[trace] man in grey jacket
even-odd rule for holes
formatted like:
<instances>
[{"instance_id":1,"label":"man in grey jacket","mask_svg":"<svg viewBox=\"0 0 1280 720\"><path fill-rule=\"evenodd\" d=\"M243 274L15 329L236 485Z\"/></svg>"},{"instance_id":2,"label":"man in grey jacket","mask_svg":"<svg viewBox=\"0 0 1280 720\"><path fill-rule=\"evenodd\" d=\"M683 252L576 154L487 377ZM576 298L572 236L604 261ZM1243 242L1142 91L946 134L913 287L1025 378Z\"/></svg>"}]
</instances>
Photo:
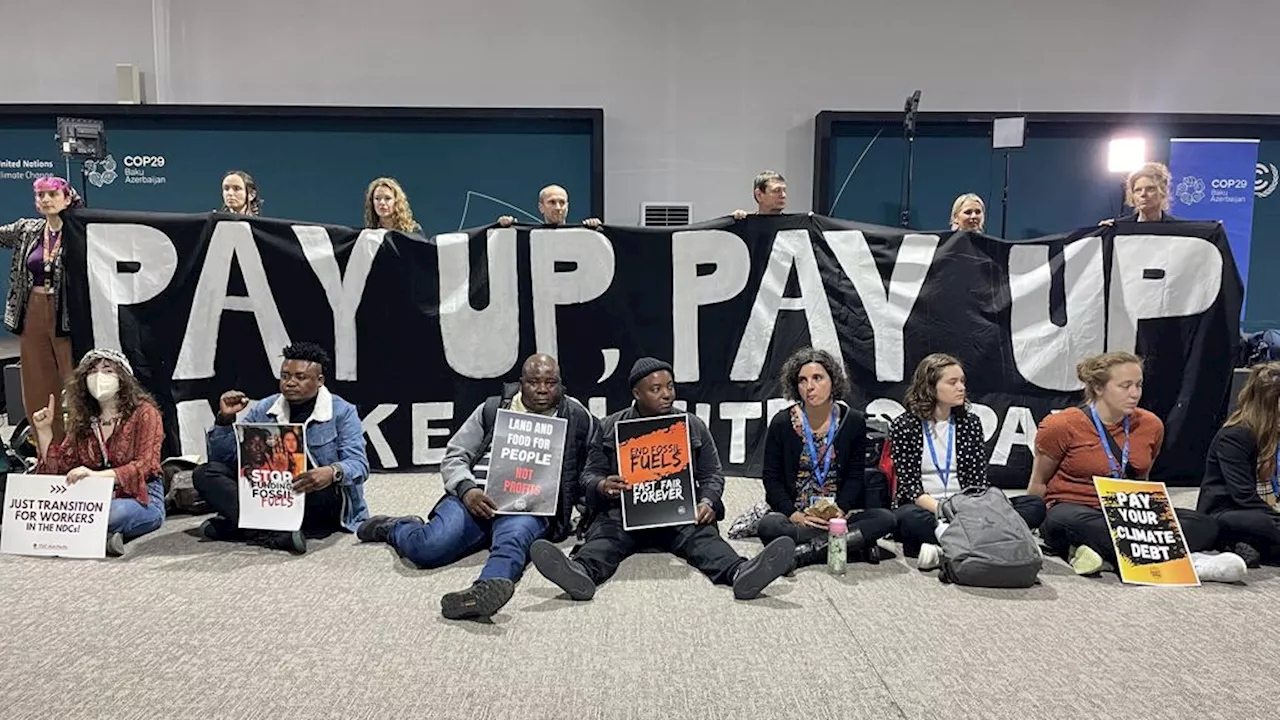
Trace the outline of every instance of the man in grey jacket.
<instances>
[{"instance_id":1,"label":"man in grey jacket","mask_svg":"<svg viewBox=\"0 0 1280 720\"><path fill-rule=\"evenodd\" d=\"M642 358L635 363L629 377L635 404L604 419L601 442L594 444L582 476L582 490L595 512L586 532L586 538L569 559L552 543L538 539L529 550L537 570L576 600L592 599L597 586L613 575L621 561L640 548L661 548L686 560L716 583L733 586L735 599L753 599L770 583L790 569L795 547L793 539L781 537L768 544L760 554L751 559L743 558L722 538L715 523L725 515L722 501L724 479L716 445L707 425L695 415L687 416L693 456L693 472L699 500L694 524L629 531L624 529L620 498L627 485L618 474L616 426L620 420L672 414L676 389L670 364L653 358Z\"/></svg>"},{"instance_id":2,"label":"man in grey jacket","mask_svg":"<svg viewBox=\"0 0 1280 720\"><path fill-rule=\"evenodd\" d=\"M484 548L491 552L478 580L468 588L441 597L442 614L449 619L490 617L509 601L528 561L529 546L538 538L560 541L569 535L570 517L579 497L579 477L591 446L598 436L599 422L580 402L563 394L558 363L548 355L538 354L525 360L518 385L508 385L501 396L491 397L477 407L448 442L441 468L445 494L432 510L428 522L417 516L398 517L376 516L363 523L356 534L364 542L387 542L401 555L422 568L442 567ZM567 422L557 514L551 518L521 514L497 514L497 506L485 492L495 421L498 409L564 418Z\"/></svg>"}]
</instances>

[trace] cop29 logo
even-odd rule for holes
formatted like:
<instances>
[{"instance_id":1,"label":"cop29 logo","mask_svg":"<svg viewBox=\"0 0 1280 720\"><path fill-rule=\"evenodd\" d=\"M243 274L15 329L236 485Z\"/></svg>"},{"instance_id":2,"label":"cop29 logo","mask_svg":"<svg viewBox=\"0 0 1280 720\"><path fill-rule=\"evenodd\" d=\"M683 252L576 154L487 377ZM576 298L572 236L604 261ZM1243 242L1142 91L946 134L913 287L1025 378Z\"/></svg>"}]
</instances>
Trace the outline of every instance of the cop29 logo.
<instances>
[{"instance_id":1,"label":"cop29 logo","mask_svg":"<svg viewBox=\"0 0 1280 720\"><path fill-rule=\"evenodd\" d=\"M89 182L96 187L101 187L111 184L117 177L117 164L112 155L108 154L103 160L86 160L84 164L84 171Z\"/></svg>"},{"instance_id":2,"label":"cop29 logo","mask_svg":"<svg viewBox=\"0 0 1280 720\"><path fill-rule=\"evenodd\" d=\"M1256 175L1254 187L1256 197L1260 198L1264 198L1268 197L1275 192L1280 183L1280 175L1275 164L1260 162L1256 166Z\"/></svg>"},{"instance_id":3,"label":"cop29 logo","mask_svg":"<svg viewBox=\"0 0 1280 720\"><path fill-rule=\"evenodd\" d=\"M1203 200L1205 193L1205 183L1201 178L1194 176L1185 176L1178 184L1176 188L1175 193L1181 203L1185 205L1191 205Z\"/></svg>"}]
</instances>

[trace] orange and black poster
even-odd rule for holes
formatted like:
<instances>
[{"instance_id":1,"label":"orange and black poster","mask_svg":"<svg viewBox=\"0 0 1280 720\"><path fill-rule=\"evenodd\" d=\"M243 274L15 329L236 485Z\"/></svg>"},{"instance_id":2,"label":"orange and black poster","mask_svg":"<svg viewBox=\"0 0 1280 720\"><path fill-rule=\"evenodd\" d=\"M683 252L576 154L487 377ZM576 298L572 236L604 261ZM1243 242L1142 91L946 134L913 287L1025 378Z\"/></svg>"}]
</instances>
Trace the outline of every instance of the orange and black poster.
<instances>
[{"instance_id":1,"label":"orange and black poster","mask_svg":"<svg viewBox=\"0 0 1280 720\"><path fill-rule=\"evenodd\" d=\"M1161 482L1122 480L1096 476L1093 482L1113 540L1121 581L1133 584L1170 586L1196 586L1200 584L1173 506L1170 502L1165 485Z\"/></svg>"},{"instance_id":2,"label":"orange and black poster","mask_svg":"<svg viewBox=\"0 0 1280 720\"><path fill-rule=\"evenodd\" d=\"M621 498L624 528L630 530L690 524L696 521L696 496L688 421L685 413L658 417L619 421L616 426L618 473L628 485Z\"/></svg>"}]
</instances>

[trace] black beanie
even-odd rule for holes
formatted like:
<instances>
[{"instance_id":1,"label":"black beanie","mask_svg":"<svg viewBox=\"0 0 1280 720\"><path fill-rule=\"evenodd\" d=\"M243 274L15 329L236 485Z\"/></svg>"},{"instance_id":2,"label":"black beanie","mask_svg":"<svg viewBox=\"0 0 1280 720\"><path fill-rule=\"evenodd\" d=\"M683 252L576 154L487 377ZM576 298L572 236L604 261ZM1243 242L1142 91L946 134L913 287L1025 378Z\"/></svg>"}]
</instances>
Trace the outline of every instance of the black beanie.
<instances>
[{"instance_id":1,"label":"black beanie","mask_svg":"<svg viewBox=\"0 0 1280 720\"><path fill-rule=\"evenodd\" d=\"M673 373L673 368L669 363L650 357L642 357L635 362L629 374L629 383L630 387L634 388L638 382L652 373L663 370Z\"/></svg>"}]
</instances>

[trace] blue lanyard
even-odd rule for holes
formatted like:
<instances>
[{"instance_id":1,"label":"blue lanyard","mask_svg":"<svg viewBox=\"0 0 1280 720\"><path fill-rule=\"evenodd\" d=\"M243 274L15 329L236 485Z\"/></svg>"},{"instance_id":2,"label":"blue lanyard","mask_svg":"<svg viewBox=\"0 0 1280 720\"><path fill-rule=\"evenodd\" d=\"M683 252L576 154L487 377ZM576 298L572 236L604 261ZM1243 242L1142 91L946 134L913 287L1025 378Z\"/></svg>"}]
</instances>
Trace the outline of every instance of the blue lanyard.
<instances>
[{"instance_id":1,"label":"blue lanyard","mask_svg":"<svg viewBox=\"0 0 1280 720\"><path fill-rule=\"evenodd\" d=\"M1280 503L1280 450L1277 450L1276 465L1271 478L1271 485L1273 493L1273 496L1278 503Z\"/></svg>"},{"instance_id":2,"label":"blue lanyard","mask_svg":"<svg viewBox=\"0 0 1280 720\"><path fill-rule=\"evenodd\" d=\"M820 494L824 486L829 470L832 453L832 444L837 423L837 410L833 407L832 413L826 438L826 443L824 455L820 470L819 467L814 434L803 407L800 408L806 443L810 459L811 470L816 486L816 491Z\"/></svg>"},{"instance_id":3,"label":"blue lanyard","mask_svg":"<svg viewBox=\"0 0 1280 720\"><path fill-rule=\"evenodd\" d=\"M1123 420L1125 439L1122 451L1122 459L1118 466L1105 430L1096 409L1096 405L1090 404L1090 410L1093 421L1103 449L1106 455L1111 472L1111 478L1122 479L1125 470L1128 466L1130 451L1130 418L1127 414Z\"/></svg>"},{"instance_id":4,"label":"blue lanyard","mask_svg":"<svg viewBox=\"0 0 1280 720\"><path fill-rule=\"evenodd\" d=\"M955 432L954 417L948 417L948 441L946 453L946 464L944 468L939 465L932 432L929 428L927 420L922 421L923 432L933 464L942 484L945 496L951 473Z\"/></svg>"}]
</instances>

